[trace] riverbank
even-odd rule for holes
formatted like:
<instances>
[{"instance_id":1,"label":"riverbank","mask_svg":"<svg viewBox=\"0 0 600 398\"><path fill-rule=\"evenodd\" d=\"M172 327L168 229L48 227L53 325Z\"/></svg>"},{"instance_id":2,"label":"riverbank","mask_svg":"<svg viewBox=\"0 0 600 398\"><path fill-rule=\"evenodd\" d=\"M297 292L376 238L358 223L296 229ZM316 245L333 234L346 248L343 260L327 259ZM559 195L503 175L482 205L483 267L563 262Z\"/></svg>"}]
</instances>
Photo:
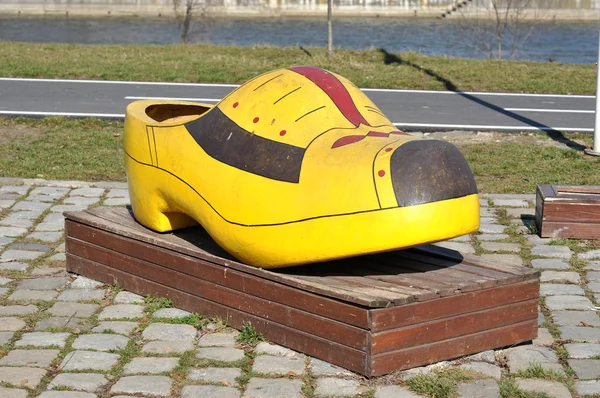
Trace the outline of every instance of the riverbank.
<instances>
[{"instance_id":1,"label":"riverbank","mask_svg":"<svg viewBox=\"0 0 600 398\"><path fill-rule=\"evenodd\" d=\"M333 59L328 59L324 48L313 47L237 46L220 46L200 44L186 45L86 45L3 42L0 48L0 77L48 78L217 83L242 83L260 74L274 69L296 65L313 65L327 69L346 77L360 87L501 92L519 92L565 94L594 94L596 75L596 65L589 65L487 60L426 56L414 53L392 53L383 49L361 50L335 49Z\"/></svg>"},{"instance_id":2,"label":"riverbank","mask_svg":"<svg viewBox=\"0 0 600 398\"><path fill-rule=\"evenodd\" d=\"M86 4L64 4L39 2L39 4L31 3L20 3L0 4L0 17L37 16L100 17L145 17L174 18L173 5L157 3L119 4L91 2ZM448 12L454 8L450 5L423 6L419 7L409 6L392 6L342 5L333 7L333 14L335 18L375 17L387 18L421 18L470 19L494 19L496 15L488 9L473 7L464 8L460 11ZM228 5L207 7L206 12L212 17L268 18L289 17L327 17L327 8L326 4L303 4L283 6L272 6L268 4L258 4L243 6L234 6ZM536 21L598 21L600 17L600 9L584 8L565 8L531 9L520 13L519 18L523 20Z\"/></svg>"}]
</instances>

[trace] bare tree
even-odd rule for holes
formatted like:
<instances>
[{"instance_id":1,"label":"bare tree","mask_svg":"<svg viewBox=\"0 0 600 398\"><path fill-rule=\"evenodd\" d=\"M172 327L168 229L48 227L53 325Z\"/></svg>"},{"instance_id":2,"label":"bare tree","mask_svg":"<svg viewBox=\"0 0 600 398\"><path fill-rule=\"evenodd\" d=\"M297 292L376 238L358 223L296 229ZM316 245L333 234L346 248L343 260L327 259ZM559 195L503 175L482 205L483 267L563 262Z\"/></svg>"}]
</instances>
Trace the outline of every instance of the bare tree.
<instances>
[{"instance_id":1,"label":"bare tree","mask_svg":"<svg viewBox=\"0 0 600 398\"><path fill-rule=\"evenodd\" d=\"M537 5L534 0L480 0L472 2L470 6L460 10L460 25L463 31L468 33L471 37L473 47L490 58L502 59L505 55L511 60L529 38L534 28L534 22L539 18ZM525 20L531 21L529 24L523 24Z\"/></svg>"},{"instance_id":2,"label":"bare tree","mask_svg":"<svg viewBox=\"0 0 600 398\"><path fill-rule=\"evenodd\" d=\"M206 0L172 0L176 20L179 26L181 43L186 44L192 35L201 31L206 27L207 7Z\"/></svg>"},{"instance_id":3,"label":"bare tree","mask_svg":"<svg viewBox=\"0 0 600 398\"><path fill-rule=\"evenodd\" d=\"M328 59L331 60L333 55L332 34L332 19L331 21L332 13L332 0L327 0L327 11L328 33L328 42L327 51Z\"/></svg>"}]
</instances>

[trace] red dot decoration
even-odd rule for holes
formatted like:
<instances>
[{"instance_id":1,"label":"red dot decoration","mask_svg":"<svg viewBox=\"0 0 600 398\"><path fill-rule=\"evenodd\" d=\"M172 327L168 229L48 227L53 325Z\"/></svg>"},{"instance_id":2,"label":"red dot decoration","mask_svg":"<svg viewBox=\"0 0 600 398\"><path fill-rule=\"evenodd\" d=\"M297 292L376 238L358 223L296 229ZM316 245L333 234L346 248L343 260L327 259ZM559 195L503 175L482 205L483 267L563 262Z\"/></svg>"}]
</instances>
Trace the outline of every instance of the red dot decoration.
<instances>
[{"instance_id":1,"label":"red dot decoration","mask_svg":"<svg viewBox=\"0 0 600 398\"><path fill-rule=\"evenodd\" d=\"M259 121L259 117L256 117L253 119L253 123L257 123Z\"/></svg>"},{"instance_id":2,"label":"red dot decoration","mask_svg":"<svg viewBox=\"0 0 600 398\"><path fill-rule=\"evenodd\" d=\"M392 148L386 148L385 151L388 152L392 151L394 149Z\"/></svg>"},{"instance_id":3,"label":"red dot decoration","mask_svg":"<svg viewBox=\"0 0 600 398\"><path fill-rule=\"evenodd\" d=\"M381 177L385 176L385 174L386 174L384 170L379 170L378 175Z\"/></svg>"},{"instance_id":4,"label":"red dot decoration","mask_svg":"<svg viewBox=\"0 0 600 398\"><path fill-rule=\"evenodd\" d=\"M236 102L233 104L233 108L237 108L237 107L239 104L240 103Z\"/></svg>"},{"instance_id":5,"label":"red dot decoration","mask_svg":"<svg viewBox=\"0 0 600 398\"><path fill-rule=\"evenodd\" d=\"M286 135L287 131L285 130L281 130L279 134L281 136L282 136Z\"/></svg>"}]
</instances>

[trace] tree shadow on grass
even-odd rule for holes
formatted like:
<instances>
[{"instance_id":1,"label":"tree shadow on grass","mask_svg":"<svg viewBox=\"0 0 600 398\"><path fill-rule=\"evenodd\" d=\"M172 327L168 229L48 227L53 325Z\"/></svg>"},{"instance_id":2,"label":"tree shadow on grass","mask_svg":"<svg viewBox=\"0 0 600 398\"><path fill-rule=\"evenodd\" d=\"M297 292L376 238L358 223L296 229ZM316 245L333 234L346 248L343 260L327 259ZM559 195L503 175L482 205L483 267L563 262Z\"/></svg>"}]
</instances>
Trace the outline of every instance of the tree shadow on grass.
<instances>
[{"instance_id":1,"label":"tree shadow on grass","mask_svg":"<svg viewBox=\"0 0 600 398\"><path fill-rule=\"evenodd\" d=\"M496 105L490 103L478 97L458 90L457 86L453 82L430 69L423 67L389 52L382 48L377 49L382 53L384 64L388 65L392 64L405 65L414 68L431 77L443 84L446 90L454 92L459 95L482 106L538 129L546 134L550 138L565 145L570 148L579 151L583 151L586 147L568 138L561 132L534 120L504 109Z\"/></svg>"}]
</instances>

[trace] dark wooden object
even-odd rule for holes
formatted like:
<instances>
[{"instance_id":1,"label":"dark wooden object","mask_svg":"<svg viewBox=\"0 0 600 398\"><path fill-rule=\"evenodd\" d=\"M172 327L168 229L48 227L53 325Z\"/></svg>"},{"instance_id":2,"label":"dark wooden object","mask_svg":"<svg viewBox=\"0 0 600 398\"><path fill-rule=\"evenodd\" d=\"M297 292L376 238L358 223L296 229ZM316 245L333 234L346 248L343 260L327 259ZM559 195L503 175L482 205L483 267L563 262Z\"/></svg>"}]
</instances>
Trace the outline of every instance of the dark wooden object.
<instances>
[{"instance_id":1,"label":"dark wooden object","mask_svg":"<svg viewBox=\"0 0 600 398\"><path fill-rule=\"evenodd\" d=\"M97 208L86 211L66 213L67 270L110 284L114 283L133 292L171 298L177 307L209 316L229 317L229 325L239 328L248 320L270 340L367 376L375 376L534 339L537 332L537 310L539 291L539 273L531 269L499 264L480 264L457 253L433 246L326 263L270 271L245 265L230 257L199 227L163 234L153 232L136 223L127 208Z\"/></svg>"},{"instance_id":2,"label":"dark wooden object","mask_svg":"<svg viewBox=\"0 0 600 398\"><path fill-rule=\"evenodd\" d=\"M600 186L574 186L541 184L537 186L536 199L536 226L541 237L589 239L600 239Z\"/></svg>"}]
</instances>

